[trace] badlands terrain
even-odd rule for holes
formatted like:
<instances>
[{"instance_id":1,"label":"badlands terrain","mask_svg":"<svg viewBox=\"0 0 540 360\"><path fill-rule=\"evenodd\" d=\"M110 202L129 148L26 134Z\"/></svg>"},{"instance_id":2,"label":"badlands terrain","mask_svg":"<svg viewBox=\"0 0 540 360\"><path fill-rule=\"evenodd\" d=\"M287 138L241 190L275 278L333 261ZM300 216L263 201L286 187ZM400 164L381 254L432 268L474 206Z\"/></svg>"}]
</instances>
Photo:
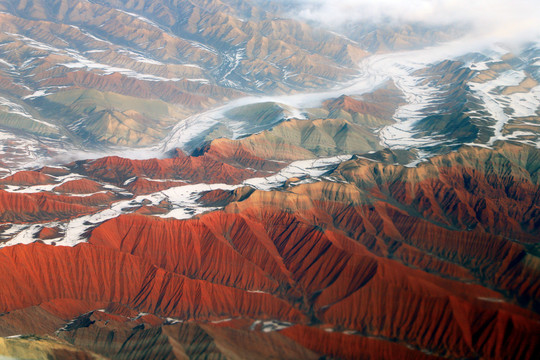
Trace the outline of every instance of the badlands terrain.
<instances>
[{"instance_id":1,"label":"badlands terrain","mask_svg":"<svg viewBox=\"0 0 540 360\"><path fill-rule=\"evenodd\" d=\"M540 37L509 44L472 37L468 27L407 22L372 23L361 19L336 28L300 16L302 2L227 0L0 0L0 358L31 359L537 359L540 351Z\"/></svg>"}]
</instances>

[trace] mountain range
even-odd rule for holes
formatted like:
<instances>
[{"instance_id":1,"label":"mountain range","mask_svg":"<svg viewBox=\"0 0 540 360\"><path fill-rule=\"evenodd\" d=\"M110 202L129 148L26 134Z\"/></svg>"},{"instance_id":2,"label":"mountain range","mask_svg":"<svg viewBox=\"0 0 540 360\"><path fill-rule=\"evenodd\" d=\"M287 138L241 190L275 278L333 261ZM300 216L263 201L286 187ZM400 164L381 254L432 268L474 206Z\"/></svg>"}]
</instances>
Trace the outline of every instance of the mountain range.
<instances>
[{"instance_id":1,"label":"mountain range","mask_svg":"<svg viewBox=\"0 0 540 360\"><path fill-rule=\"evenodd\" d=\"M479 43L468 38L469 28L458 25L355 21L335 27L300 18L301 4L255 0L0 0L0 358L62 359L537 359L540 345L540 39L520 44Z\"/></svg>"}]
</instances>

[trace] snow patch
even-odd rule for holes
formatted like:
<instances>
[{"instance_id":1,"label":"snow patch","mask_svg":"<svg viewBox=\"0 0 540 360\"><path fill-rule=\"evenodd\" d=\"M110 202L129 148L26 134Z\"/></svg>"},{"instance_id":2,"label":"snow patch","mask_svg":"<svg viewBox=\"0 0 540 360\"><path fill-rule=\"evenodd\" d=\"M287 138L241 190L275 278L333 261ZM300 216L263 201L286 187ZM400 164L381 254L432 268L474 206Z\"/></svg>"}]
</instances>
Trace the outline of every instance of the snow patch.
<instances>
[{"instance_id":1,"label":"snow patch","mask_svg":"<svg viewBox=\"0 0 540 360\"><path fill-rule=\"evenodd\" d=\"M350 155L335 156L335 157L296 161L292 163L274 175L266 177L248 179L243 182L243 185L251 186L259 190L269 191L282 186L289 178L302 178L308 176L311 178L317 178L327 173L344 161L350 160L353 157Z\"/></svg>"},{"instance_id":2,"label":"snow patch","mask_svg":"<svg viewBox=\"0 0 540 360\"><path fill-rule=\"evenodd\" d=\"M508 95L503 95L500 91L504 88L510 86L517 86L525 79L526 75L523 70L509 70L502 73L495 79L482 83L471 82L469 85L474 94L481 99L484 104L485 108L493 120L492 127L494 134L489 140L487 145L493 145L496 141L501 140L514 139L519 136L526 135L538 136L540 133L526 133L517 131L505 136L503 132L504 127L510 120L521 117L535 116L537 111L540 110L540 86L536 86L525 93L516 93Z\"/></svg>"},{"instance_id":3,"label":"snow patch","mask_svg":"<svg viewBox=\"0 0 540 360\"><path fill-rule=\"evenodd\" d=\"M309 177L311 181L323 180L322 177L342 162L350 159L352 155L345 155L326 158L297 161L292 163L273 176L249 179L238 185L218 184L197 184L174 187L161 191L113 203L109 208L96 213L72 219L61 225L65 231L63 237L45 242L66 246L74 246L87 240L87 235L93 228L106 221L122 215L131 213L143 206L157 206L166 201L170 209L166 214L155 215L164 218L187 219L202 213L219 209L218 207L208 207L201 205L198 201L205 192L216 190L230 191L243 186L250 186L258 190L269 191L280 188L289 179L293 177ZM32 225L15 225L3 232L2 236L8 238L16 234L11 240L1 246L12 246L18 244L26 244L36 241L35 236L44 226L53 226L42 224ZM50 185L41 185L19 188L9 187L10 192L28 192L51 191L55 187L67 181L82 178L79 174L56 177L61 182ZM121 188L111 185L103 185L103 187L114 191L118 194L132 195ZM259 292L257 289L252 292Z\"/></svg>"}]
</instances>

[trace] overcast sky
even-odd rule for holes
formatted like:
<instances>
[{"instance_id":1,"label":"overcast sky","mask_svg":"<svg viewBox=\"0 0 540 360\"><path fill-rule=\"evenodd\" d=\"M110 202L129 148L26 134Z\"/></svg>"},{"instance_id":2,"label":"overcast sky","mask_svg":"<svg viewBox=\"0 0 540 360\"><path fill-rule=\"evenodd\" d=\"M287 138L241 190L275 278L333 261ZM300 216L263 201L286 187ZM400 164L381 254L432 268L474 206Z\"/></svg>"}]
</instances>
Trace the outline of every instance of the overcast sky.
<instances>
[{"instance_id":1,"label":"overcast sky","mask_svg":"<svg viewBox=\"0 0 540 360\"><path fill-rule=\"evenodd\" d=\"M488 37L497 40L532 40L540 37L540 0L287 0L299 4L301 8L297 13L303 19L321 22L327 25L334 26L353 21L363 21L386 22L390 20L401 22L422 22L430 24L449 24L459 22L464 22L472 24L476 36Z\"/></svg>"}]
</instances>

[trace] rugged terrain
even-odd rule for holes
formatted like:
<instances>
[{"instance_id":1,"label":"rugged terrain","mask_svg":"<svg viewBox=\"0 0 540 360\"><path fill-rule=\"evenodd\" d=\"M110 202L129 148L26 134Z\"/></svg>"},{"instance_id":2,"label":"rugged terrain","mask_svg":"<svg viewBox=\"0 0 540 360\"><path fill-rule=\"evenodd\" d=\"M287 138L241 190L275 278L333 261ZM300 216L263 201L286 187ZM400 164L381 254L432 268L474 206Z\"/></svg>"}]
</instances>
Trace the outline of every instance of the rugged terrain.
<instances>
[{"instance_id":1,"label":"rugged terrain","mask_svg":"<svg viewBox=\"0 0 540 360\"><path fill-rule=\"evenodd\" d=\"M339 33L289 16L295 8L286 2L170 0L148 1L102 0L0 1L0 357L62 359L536 359L540 353L540 41L510 48L499 44L457 46L453 40L465 31L453 26L346 24Z\"/></svg>"},{"instance_id":2,"label":"rugged terrain","mask_svg":"<svg viewBox=\"0 0 540 360\"><path fill-rule=\"evenodd\" d=\"M240 357L267 356L266 347L285 349L275 357L306 358L324 355L341 358L374 357L434 357L531 358L537 353L539 326L538 244L540 217L539 185L540 151L525 145L498 143L493 150L469 146L410 168L359 156L326 168L323 175L291 179L270 190L261 185L207 188L194 201L193 208L224 208L186 220L159 218L163 213L173 215L174 199L130 195L124 178L134 176L166 177L166 163L129 163L129 173L113 178L88 166L72 165L72 170L85 169L81 179L56 185L50 169L19 176L19 191L3 191L4 216L18 214L7 234L38 216L42 221L47 213L54 222L26 228L2 247L2 336L24 333L48 335L108 357L142 358L179 356L196 350L228 357L239 351ZM93 213L116 197L133 197L109 220L102 218L92 225L92 217L77 224L87 230L84 236L64 247L81 212ZM45 181L51 184L50 191L41 191L35 208L20 211L17 197L34 198L35 193L19 193ZM78 195L56 195L61 192L95 193L84 198L84 210L67 201ZM99 202L95 191L113 184L123 187L103 192L110 197ZM207 175L196 173L182 175L183 181L204 180ZM249 174L232 174L222 180L236 184ZM119 168L125 160L102 159ZM24 238L28 244L13 245Z\"/></svg>"}]
</instances>

